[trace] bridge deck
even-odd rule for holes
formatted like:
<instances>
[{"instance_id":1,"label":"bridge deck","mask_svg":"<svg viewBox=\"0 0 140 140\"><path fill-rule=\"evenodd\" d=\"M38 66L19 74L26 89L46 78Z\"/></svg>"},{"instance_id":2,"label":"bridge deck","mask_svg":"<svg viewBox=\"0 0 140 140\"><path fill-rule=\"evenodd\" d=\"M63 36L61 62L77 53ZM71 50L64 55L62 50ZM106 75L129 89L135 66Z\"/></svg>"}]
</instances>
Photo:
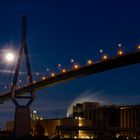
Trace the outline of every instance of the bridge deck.
<instances>
[{"instance_id":1,"label":"bridge deck","mask_svg":"<svg viewBox=\"0 0 140 140\"><path fill-rule=\"evenodd\" d=\"M134 64L140 63L140 51L138 51L136 52L120 56L117 56L104 61L103 60L92 64L81 67L78 69L74 70L70 70L64 73L60 73L53 77L49 77L43 80L36 81L36 83L32 83L22 87L21 88L16 90L16 95L21 95L27 93L31 92L29 91L34 91L34 92L45 87L52 86L52 85L60 83L66 81L78 78L88 76L86 75L94 74L105 71L109 70L126 66ZM5 100L10 99L10 92L8 92L0 95L0 102L4 102Z\"/></svg>"}]
</instances>

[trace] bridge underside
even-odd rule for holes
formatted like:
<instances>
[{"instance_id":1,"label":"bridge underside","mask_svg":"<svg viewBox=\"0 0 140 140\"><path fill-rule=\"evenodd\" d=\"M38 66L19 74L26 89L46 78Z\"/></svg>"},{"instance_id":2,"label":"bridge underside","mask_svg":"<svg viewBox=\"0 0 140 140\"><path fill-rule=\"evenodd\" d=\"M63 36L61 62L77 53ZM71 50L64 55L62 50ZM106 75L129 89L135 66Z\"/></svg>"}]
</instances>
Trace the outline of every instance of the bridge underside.
<instances>
[{"instance_id":1,"label":"bridge underside","mask_svg":"<svg viewBox=\"0 0 140 140\"><path fill-rule=\"evenodd\" d=\"M61 73L53 77L49 77L44 80L40 80L35 82L36 83L31 83L26 86L21 87L21 88L16 90L16 95L19 96L24 94L27 93L35 92L36 91L43 88L66 81L82 77L84 77L91 74L95 74L101 72L107 71L113 69L122 67L134 64L140 63L140 51L138 51L136 52L120 56L115 57L107 60L105 61L100 61L93 64L88 65L81 67L78 69L74 70L70 70L64 73ZM9 99L10 99L10 92L8 92L0 95L0 102L3 102Z\"/></svg>"}]
</instances>

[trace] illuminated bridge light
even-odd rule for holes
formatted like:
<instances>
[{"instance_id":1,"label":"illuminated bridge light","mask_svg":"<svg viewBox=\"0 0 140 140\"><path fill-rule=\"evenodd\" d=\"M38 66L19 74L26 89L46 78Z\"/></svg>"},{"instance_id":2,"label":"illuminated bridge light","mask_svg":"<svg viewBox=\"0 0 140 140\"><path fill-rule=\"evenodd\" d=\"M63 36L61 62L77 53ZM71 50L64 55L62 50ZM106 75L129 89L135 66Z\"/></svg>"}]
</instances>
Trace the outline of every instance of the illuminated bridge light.
<instances>
[{"instance_id":1,"label":"illuminated bridge light","mask_svg":"<svg viewBox=\"0 0 140 140\"><path fill-rule=\"evenodd\" d=\"M104 54L102 58L104 60L106 60L110 57L108 55Z\"/></svg>"},{"instance_id":2,"label":"illuminated bridge light","mask_svg":"<svg viewBox=\"0 0 140 140\"><path fill-rule=\"evenodd\" d=\"M36 72L36 76L40 75L38 74L40 73Z\"/></svg>"},{"instance_id":3,"label":"illuminated bridge light","mask_svg":"<svg viewBox=\"0 0 140 140\"><path fill-rule=\"evenodd\" d=\"M117 45L120 47L122 47L122 44L120 43Z\"/></svg>"},{"instance_id":4,"label":"illuminated bridge light","mask_svg":"<svg viewBox=\"0 0 140 140\"><path fill-rule=\"evenodd\" d=\"M76 63L74 66L74 69L78 69L79 67L78 63L77 65Z\"/></svg>"},{"instance_id":5,"label":"illuminated bridge light","mask_svg":"<svg viewBox=\"0 0 140 140\"><path fill-rule=\"evenodd\" d=\"M123 55L125 53L121 50L120 49L117 53L119 54L117 55Z\"/></svg>"},{"instance_id":6,"label":"illuminated bridge light","mask_svg":"<svg viewBox=\"0 0 140 140\"><path fill-rule=\"evenodd\" d=\"M140 50L140 45L139 46L138 44L137 49Z\"/></svg>"},{"instance_id":7,"label":"illuminated bridge light","mask_svg":"<svg viewBox=\"0 0 140 140\"><path fill-rule=\"evenodd\" d=\"M58 64L58 67L61 67L61 64Z\"/></svg>"},{"instance_id":8,"label":"illuminated bridge light","mask_svg":"<svg viewBox=\"0 0 140 140\"><path fill-rule=\"evenodd\" d=\"M94 62L92 60L88 60L87 63L88 64L92 64Z\"/></svg>"},{"instance_id":9,"label":"illuminated bridge light","mask_svg":"<svg viewBox=\"0 0 140 140\"><path fill-rule=\"evenodd\" d=\"M65 73L66 71L66 69L62 69L62 72Z\"/></svg>"},{"instance_id":10,"label":"illuminated bridge light","mask_svg":"<svg viewBox=\"0 0 140 140\"><path fill-rule=\"evenodd\" d=\"M42 79L43 80L45 80L47 78L43 76Z\"/></svg>"},{"instance_id":11,"label":"illuminated bridge light","mask_svg":"<svg viewBox=\"0 0 140 140\"><path fill-rule=\"evenodd\" d=\"M103 53L103 51L104 50L100 49L100 53Z\"/></svg>"},{"instance_id":12,"label":"illuminated bridge light","mask_svg":"<svg viewBox=\"0 0 140 140\"><path fill-rule=\"evenodd\" d=\"M34 85L36 82L37 81L33 81Z\"/></svg>"},{"instance_id":13,"label":"illuminated bridge light","mask_svg":"<svg viewBox=\"0 0 140 140\"><path fill-rule=\"evenodd\" d=\"M71 59L70 62L73 63L74 61L74 59Z\"/></svg>"},{"instance_id":14,"label":"illuminated bridge light","mask_svg":"<svg viewBox=\"0 0 140 140\"><path fill-rule=\"evenodd\" d=\"M51 76L54 77L55 75L55 73L51 73Z\"/></svg>"},{"instance_id":15,"label":"illuminated bridge light","mask_svg":"<svg viewBox=\"0 0 140 140\"><path fill-rule=\"evenodd\" d=\"M45 70L48 72L51 70L48 68Z\"/></svg>"}]
</instances>

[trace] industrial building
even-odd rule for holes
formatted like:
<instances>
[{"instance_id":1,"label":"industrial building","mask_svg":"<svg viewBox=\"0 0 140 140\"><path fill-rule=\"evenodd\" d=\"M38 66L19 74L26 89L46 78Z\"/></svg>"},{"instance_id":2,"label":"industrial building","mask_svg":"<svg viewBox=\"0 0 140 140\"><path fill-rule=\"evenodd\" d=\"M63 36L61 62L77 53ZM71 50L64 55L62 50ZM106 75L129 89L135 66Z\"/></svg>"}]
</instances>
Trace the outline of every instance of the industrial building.
<instances>
[{"instance_id":1,"label":"industrial building","mask_svg":"<svg viewBox=\"0 0 140 140\"><path fill-rule=\"evenodd\" d=\"M72 138L91 139L103 137L104 138L113 138L113 137L117 138L122 137L127 139L130 138L135 139L139 139L140 137L140 105L123 106L111 105L105 105L103 106L96 102L84 102L82 103L78 103L74 106L73 107L73 112L71 116L67 118L51 119L44 119L41 117L37 117L36 113L31 115L31 135L35 136L36 135L44 135L49 137L60 136L60 138ZM13 121L9 121L8 123L7 121L7 131L13 131Z\"/></svg>"}]
</instances>

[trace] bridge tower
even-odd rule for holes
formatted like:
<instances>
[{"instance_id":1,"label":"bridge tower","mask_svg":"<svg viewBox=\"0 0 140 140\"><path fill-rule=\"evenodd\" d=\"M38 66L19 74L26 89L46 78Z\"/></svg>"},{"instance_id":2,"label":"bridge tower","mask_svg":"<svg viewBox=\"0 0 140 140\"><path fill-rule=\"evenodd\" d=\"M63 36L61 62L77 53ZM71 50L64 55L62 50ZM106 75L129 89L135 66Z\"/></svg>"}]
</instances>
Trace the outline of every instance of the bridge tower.
<instances>
[{"instance_id":1,"label":"bridge tower","mask_svg":"<svg viewBox=\"0 0 140 140\"><path fill-rule=\"evenodd\" d=\"M22 30L21 41L21 45L18 53L18 57L15 69L15 75L14 73L13 83L11 91L11 99L12 101L15 105L15 112L14 129L14 133L16 137L22 137L30 135L30 106L33 101L35 97L33 92L31 91L29 95L27 96L22 95L20 96L16 94L17 84L18 77L20 68L20 66L23 54L24 53L25 60L26 64L26 68L27 72L28 83L32 83L32 76L30 63L29 54L26 41L26 16L22 16ZM22 104L19 102L25 100L26 103L24 104ZM18 100L19 98L20 100L20 101Z\"/></svg>"}]
</instances>

